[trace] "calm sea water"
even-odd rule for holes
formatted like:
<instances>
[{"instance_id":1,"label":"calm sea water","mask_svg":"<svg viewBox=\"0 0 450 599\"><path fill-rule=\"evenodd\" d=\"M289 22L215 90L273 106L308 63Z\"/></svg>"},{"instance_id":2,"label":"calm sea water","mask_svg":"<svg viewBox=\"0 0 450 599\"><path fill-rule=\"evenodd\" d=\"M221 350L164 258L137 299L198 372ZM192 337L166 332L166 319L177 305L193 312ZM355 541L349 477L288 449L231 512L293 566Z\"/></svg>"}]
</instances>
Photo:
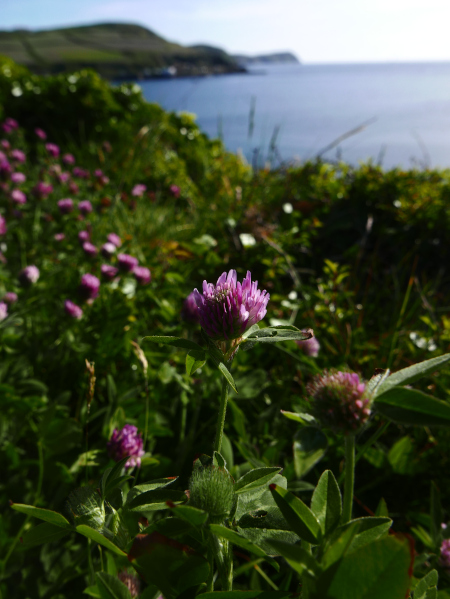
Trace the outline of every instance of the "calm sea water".
<instances>
[{"instance_id":1,"label":"calm sea water","mask_svg":"<svg viewBox=\"0 0 450 599\"><path fill-rule=\"evenodd\" d=\"M281 65L252 67L252 74L148 81L140 83L145 97L169 110L194 112L201 128L212 137L222 136L226 147L233 152L241 150L250 161L256 148L260 165L270 154L270 143L277 129L276 142L279 160L287 161L312 159L339 137L365 123L365 128L323 153L324 159L334 160L338 157L353 164L370 158L388 168L398 165L405 167L426 165L440 167L450 167L450 63L424 63L418 64L322 65ZM249 124L252 103L255 107L253 132Z\"/></svg>"}]
</instances>

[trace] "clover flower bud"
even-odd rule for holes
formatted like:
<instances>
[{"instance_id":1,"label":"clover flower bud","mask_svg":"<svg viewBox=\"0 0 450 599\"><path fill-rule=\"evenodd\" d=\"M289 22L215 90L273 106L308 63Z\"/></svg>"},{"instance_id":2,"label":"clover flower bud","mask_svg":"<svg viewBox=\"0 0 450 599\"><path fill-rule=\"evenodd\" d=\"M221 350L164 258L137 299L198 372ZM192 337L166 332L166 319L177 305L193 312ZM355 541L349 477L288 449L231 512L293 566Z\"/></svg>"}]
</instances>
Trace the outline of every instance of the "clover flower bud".
<instances>
[{"instance_id":1,"label":"clover flower bud","mask_svg":"<svg viewBox=\"0 0 450 599\"><path fill-rule=\"evenodd\" d=\"M75 164L75 159L73 155L69 153L67 153L63 155L62 160L66 165L71 165Z\"/></svg>"},{"instance_id":2,"label":"clover flower bud","mask_svg":"<svg viewBox=\"0 0 450 599\"><path fill-rule=\"evenodd\" d=\"M235 502L234 483L230 474L224 469L213 466L206 467L197 467L193 472L189 482L189 504L197 508L205 511L209 514L211 523L222 523L229 515Z\"/></svg>"},{"instance_id":3,"label":"clover flower bud","mask_svg":"<svg viewBox=\"0 0 450 599\"><path fill-rule=\"evenodd\" d=\"M82 308L77 305L71 301L69 300L65 300L64 305L65 313L69 316L76 319L80 319L82 318L83 312Z\"/></svg>"},{"instance_id":4,"label":"clover flower bud","mask_svg":"<svg viewBox=\"0 0 450 599\"><path fill-rule=\"evenodd\" d=\"M90 235L89 231L85 230L83 230L78 233L78 238L82 246L84 242L89 241L90 237Z\"/></svg>"},{"instance_id":5,"label":"clover flower bud","mask_svg":"<svg viewBox=\"0 0 450 599\"><path fill-rule=\"evenodd\" d=\"M138 259L130 255L126 254L119 254L118 257L118 261L119 269L125 272L132 272L138 264Z\"/></svg>"},{"instance_id":6,"label":"clover flower bud","mask_svg":"<svg viewBox=\"0 0 450 599\"><path fill-rule=\"evenodd\" d=\"M121 238L116 234L114 233L109 233L107 237L108 241L116 246L117 248L121 246L122 244Z\"/></svg>"},{"instance_id":7,"label":"clover flower bud","mask_svg":"<svg viewBox=\"0 0 450 599\"><path fill-rule=\"evenodd\" d=\"M68 214L72 211L74 207L73 200L69 198L65 199L62 199L57 202L58 207L62 215L63 214Z\"/></svg>"},{"instance_id":8,"label":"clover flower bud","mask_svg":"<svg viewBox=\"0 0 450 599\"><path fill-rule=\"evenodd\" d=\"M145 267L141 266L136 266L133 270L133 274L137 281L140 285L145 285L151 282L151 273L149 269Z\"/></svg>"},{"instance_id":9,"label":"clover flower bud","mask_svg":"<svg viewBox=\"0 0 450 599\"><path fill-rule=\"evenodd\" d=\"M84 215L86 215L91 212L92 212L93 208L91 202L88 200L84 200L79 202L78 207L79 211Z\"/></svg>"},{"instance_id":10,"label":"clover flower bud","mask_svg":"<svg viewBox=\"0 0 450 599\"><path fill-rule=\"evenodd\" d=\"M313 415L325 426L336 432L342 432L346 434L352 434L358 431L370 417L370 399L366 392L366 386L355 373L336 371L325 372L317 375L307 387L307 391L311 397Z\"/></svg>"},{"instance_id":11,"label":"clover flower bud","mask_svg":"<svg viewBox=\"0 0 450 599\"><path fill-rule=\"evenodd\" d=\"M40 199L45 199L51 192L52 194L53 189L52 185L41 181L37 183L33 189L33 193Z\"/></svg>"},{"instance_id":12,"label":"clover flower bud","mask_svg":"<svg viewBox=\"0 0 450 599\"><path fill-rule=\"evenodd\" d=\"M91 300L95 299L98 295L100 286L100 281L96 276L89 273L85 273L81 278L81 281L79 289L82 297L87 300Z\"/></svg>"},{"instance_id":13,"label":"clover flower bud","mask_svg":"<svg viewBox=\"0 0 450 599\"><path fill-rule=\"evenodd\" d=\"M316 338L312 336L312 338L304 340L296 340L295 342L298 346L304 353L306 355L312 357L317 357L319 352L320 344Z\"/></svg>"},{"instance_id":14,"label":"clover flower bud","mask_svg":"<svg viewBox=\"0 0 450 599\"><path fill-rule=\"evenodd\" d=\"M219 341L227 341L239 338L249 328L264 318L267 312L266 307L271 296L265 291L258 290L258 281L252 283L250 270L242 282L237 282L237 275L235 270L230 270L228 274L224 272L219 278L216 285L204 281L202 295L197 289L193 291L198 310L200 323L205 332L213 339Z\"/></svg>"},{"instance_id":15,"label":"clover flower bud","mask_svg":"<svg viewBox=\"0 0 450 599\"><path fill-rule=\"evenodd\" d=\"M10 149L11 145L9 141L5 139L4 139L0 141L0 145L2 148L7 150Z\"/></svg>"},{"instance_id":16,"label":"clover flower bud","mask_svg":"<svg viewBox=\"0 0 450 599\"><path fill-rule=\"evenodd\" d=\"M8 118L7 117L2 125L2 128L5 133L10 133L14 130L17 130L19 126L18 122L14 119L9 117Z\"/></svg>"},{"instance_id":17,"label":"clover flower bud","mask_svg":"<svg viewBox=\"0 0 450 599\"><path fill-rule=\"evenodd\" d=\"M29 286L37 282L39 278L40 274L39 269L34 265L29 265L24 268L18 275L19 282L24 286Z\"/></svg>"},{"instance_id":18,"label":"clover flower bud","mask_svg":"<svg viewBox=\"0 0 450 599\"><path fill-rule=\"evenodd\" d=\"M84 179L88 179L90 175L89 171L88 171L85 169L78 167L74 167L72 171L73 175L73 176Z\"/></svg>"},{"instance_id":19,"label":"clover flower bud","mask_svg":"<svg viewBox=\"0 0 450 599\"><path fill-rule=\"evenodd\" d=\"M115 429L107 445L108 452L109 456L117 462L128 456L130 457L125 464L126 469L136 466L136 467L140 467L141 463L141 458L144 454L142 435L138 431L136 426L127 424L121 429Z\"/></svg>"},{"instance_id":20,"label":"clover flower bud","mask_svg":"<svg viewBox=\"0 0 450 599\"><path fill-rule=\"evenodd\" d=\"M8 314L8 304L5 302L1 301L0 304L0 321L2 321L7 318Z\"/></svg>"},{"instance_id":21,"label":"clover flower bud","mask_svg":"<svg viewBox=\"0 0 450 599\"><path fill-rule=\"evenodd\" d=\"M125 571L122 571L117 574L119 579L128 589L132 598L138 598L141 586L139 577L135 574L129 573Z\"/></svg>"},{"instance_id":22,"label":"clover flower bud","mask_svg":"<svg viewBox=\"0 0 450 599\"><path fill-rule=\"evenodd\" d=\"M176 198L178 198L179 197L181 192L180 187L179 187L176 185L171 185L169 189L170 189L171 194Z\"/></svg>"},{"instance_id":23,"label":"clover flower bud","mask_svg":"<svg viewBox=\"0 0 450 599\"><path fill-rule=\"evenodd\" d=\"M198 309L193 292L191 292L184 301L183 306L181 312L181 318L187 322L190 322L195 324L199 324L199 314Z\"/></svg>"},{"instance_id":24,"label":"clover flower bud","mask_svg":"<svg viewBox=\"0 0 450 599\"><path fill-rule=\"evenodd\" d=\"M114 279L117 275L119 271L116 267L109 265L103 264L101 267L101 272L102 276L105 280L110 281Z\"/></svg>"},{"instance_id":25,"label":"clover flower bud","mask_svg":"<svg viewBox=\"0 0 450 599\"><path fill-rule=\"evenodd\" d=\"M20 204L25 204L27 200L25 193L18 189L14 189L11 193L11 198L15 203Z\"/></svg>"}]
</instances>

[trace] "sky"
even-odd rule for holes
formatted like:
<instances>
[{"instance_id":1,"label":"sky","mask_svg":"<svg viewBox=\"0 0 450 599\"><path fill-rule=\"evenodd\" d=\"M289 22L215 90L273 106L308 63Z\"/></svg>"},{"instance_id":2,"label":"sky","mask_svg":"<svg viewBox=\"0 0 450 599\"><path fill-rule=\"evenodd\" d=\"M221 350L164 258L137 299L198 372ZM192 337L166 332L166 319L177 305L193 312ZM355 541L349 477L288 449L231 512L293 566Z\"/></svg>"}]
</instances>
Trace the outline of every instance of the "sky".
<instances>
[{"instance_id":1,"label":"sky","mask_svg":"<svg viewBox=\"0 0 450 599\"><path fill-rule=\"evenodd\" d=\"M448 24L450 20L450 0L444 0L75 0L0 0L0 29L28 28L37 29L102 22L129 22L145 26L169 40L183 44L203 43L220 47L231 53L256 54L279 51L291 51L304 63L432 61L450 60L450 44L448 40Z\"/></svg>"}]
</instances>

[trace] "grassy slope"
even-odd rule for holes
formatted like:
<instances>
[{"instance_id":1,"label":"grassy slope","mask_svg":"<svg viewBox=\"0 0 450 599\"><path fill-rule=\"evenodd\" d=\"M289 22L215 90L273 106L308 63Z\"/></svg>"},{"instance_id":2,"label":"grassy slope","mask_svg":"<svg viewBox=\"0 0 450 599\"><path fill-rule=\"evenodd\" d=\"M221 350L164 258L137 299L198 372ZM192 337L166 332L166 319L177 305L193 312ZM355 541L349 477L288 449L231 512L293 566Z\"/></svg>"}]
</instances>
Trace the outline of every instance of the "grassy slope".
<instances>
[{"instance_id":1,"label":"grassy slope","mask_svg":"<svg viewBox=\"0 0 450 599\"><path fill-rule=\"evenodd\" d=\"M53 72L89 66L94 67L107 76L126 76L130 74L142 76L149 73L144 70L175 64L181 74L195 74L198 69L207 69L213 72L235 70L236 66L234 60L223 51L202 46L189 48L169 42L151 31L137 25L119 24L100 24L96 25L33 32L21 30L10 32L0 31L0 53L5 55L37 72Z\"/></svg>"}]
</instances>

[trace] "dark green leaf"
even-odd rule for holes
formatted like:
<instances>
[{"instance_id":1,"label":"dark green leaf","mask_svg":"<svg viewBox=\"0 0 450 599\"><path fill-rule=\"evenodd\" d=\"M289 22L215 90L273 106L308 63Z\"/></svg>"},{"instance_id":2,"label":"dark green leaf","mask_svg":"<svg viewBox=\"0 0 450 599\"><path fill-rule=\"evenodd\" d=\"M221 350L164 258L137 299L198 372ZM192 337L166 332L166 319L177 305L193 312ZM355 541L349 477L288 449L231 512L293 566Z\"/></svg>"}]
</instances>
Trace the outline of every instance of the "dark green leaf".
<instances>
[{"instance_id":1,"label":"dark green leaf","mask_svg":"<svg viewBox=\"0 0 450 599\"><path fill-rule=\"evenodd\" d=\"M311 415L307 413L297 413L281 410L281 414L287 418L294 421L298 422L303 425L307 423L315 423L316 419Z\"/></svg>"},{"instance_id":2,"label":"dark green leaf","mask_svg":"<svg viewBox=\"0 0 450 599\"><path fill-rule=\"evenodd\" d=\"M414 589L414 599L431 599L432 594L427 592L430 590L435 590L437 586L438 582L438 573L436 570L432 570L420 580Z\"/></svg>"},{"instance_id":3,"label":"dark green leaf","mask_svg":"<svg viewBox=\"0 0 450 599\"><path fill-rule=\"evenodd\" d=\"M388 508L386 502L383 497L381 498L378 504L375 514L376 517L389 517L389 513Z\"/></svg>"},{"instance_id":4,"label":"dark green leaf","mask_svg":"<svg viewBox=\"0 0 450 599\"><path fill-rule=\"evenodd\" d=\"M192 506L184 505L175 506L169 502L169 506L172 510L173 515L176 517L186 521L193 526L196 527L202 526L207 521L209 516L208 513Z\"/></svg>"},{"instance_id":5,"label":"dark green leaf","mask_svg":"<svg viewBox=\"0 0 450 599\"><path fill-rule=\"evenodd\" d=\"M223 362L219 362L218 368L227 381L228 383L235 392L238 393L234 380L227 368Z\"/></svg>"},{"instance_id":6,"label":"dark green leaf","mask_svg":"<svg viewBox=\"0 0 450 599\"><path fill-rule=\"evenodd\" d=\"M317 568L317 562L310 553L297 544L293 544L273 539L267 542L272 545L279 555L283 556L292 568L301 576L306 569L312 576L315 576L315 572Z\"/></svg>"},{"instance_id":7,"label":"dark green leaf","mask_svg":"<svg viewBox=\"0 0 450 599\"><path fill-rule=\"evenodd\" d=\"M59 513L53 511L24 504L12 503L11 505L12 509L25 514L38 518L42 520L60 527L68 529L72 529L71 525L66 518Z\"/></svg>"},{"instance_id":8,"label":"dark green leaf","mask_svg":"<svg viewBox=\"0 0 450 599\"><path fill-rule=\"evenodd\" d=\"M322 565L324 569L328 569L333 564L342 558L342 556L346 554L350 547L353 540L356 535L359 528L359 523L354 521L352 524L345 527L341 527L333 534L333 538L331 543L328 547L322 559Z\"/></svg>"},{"instance_id":9,"label":"dark green leaf","mask_svg":"<svg viewBox=\"0 0 450 599\"><path fill-rule=\"evenodd\" d=\"M380 373L373 376L368 382L366 386L366 392L371 395L376 395L379 387L383 382L390 374L390 370L386 368L386 370Z\"/></svg>"},{"instance_id":10,"label":"dark green leaf","mask_svg":"<svg viewBox=\"0 0 450 599\"><path fill-rule=\"evenodd\" d=\"M71 531L68 529L63 529L59 526L52 524L48 522L44 522L32 528L25 533L22 538L23 546L26 548L50 542L58 540L67 535Z\"/></svg>"},{"instance_id":11,"label":"dark green leaf","mask_svg":"<svg viewBox=\"0 0 450 599\"><path fill-rule=\"evenodd\" d=\"M131 595L128 589L118 578L103 572L96 572L96 583L102 599L131 599Z\"/></svg>"},{"instance_id":12,"label":"dark green leaf","mask_svg":"<svg viewBox=\"0 0 450 599\"><path fill-rule=\"evenodd\" d=\"M188 376L191 376L193 373L204 365L206 361L206 352L203 350L190 350L186 356L186 372Z\"/></svg>"},{"instance_id":13,"label":"dark green leaf","mask_svg":"<svg viewBox=\"0 0 450 599\"><path fill-rule=\"evenodd\" d=\"M80 525L76 527L76 531L84 536L105 547L120 556L127 556L120 548L98 531L86 525Z\"/></svg>"},{"instance_id":14,"label":"dark green leaf","mask_svg":"<svg viewBox=\"0 0 450 599\"><path fill-rule=\"evenodd\" d=\"M430 503L431 527L430 531L434 546L438 549L441 543L442 531L442 525L443 519L442 508L438 490L434 482L431 483Z\"/></svg>"},{"instance_id":15,"label":"dark green leaf","mask_svg":"<svg viewBox=\"0 0 450 599\"><path fill-rule=\"evenodd\" d=\"M287 521L291 526L293 531L302 539L313 544L318 544L321 538L321 527L316 517L306 505L298 498L288 491L274 484L270 484L270 490L275 501L280 510Z\"/></svg>"},{"instance_id":16,"label":"dark green leaf","mask_svg":"<svg viewBox=\"0 0 450 599\"><path fill-rule=\"evenodd\" d=\"M298 430L294 437L293 451L295 471L298 478L301 478L319 462L325 453L328 445L327 437L321 430L315 427L306 426Z\"/></svg>"},{"instance_id":17,"label":"dark green leaf","mask_svg":"<svg viewBox=\"0 0 450 599\"><path fill-rule=\"evenodd\" d=\"M201 346L196 343L186 339L172 336L146 336L141 340L148 340L155 343L159 343L185 349L192 350L203 351Z\"/></svg>"},{"instance_id":18,"label":"dark green leaf","mask_svg":"<svg viewBox=\"0 0 450 599\"><path fill-rule=\"evenodd\" d=\"M282 326L281 328L275 327L268 327L252 333L248 338L249 341L253 340L264 343L274 343L293 340L305 340L310 339L313 335L308 332L302 332L294 327Z\"/></svg>"},{"instance_id":19,"label":"dark green leaf","mask_svg":"<svg viewBox=\"0 0 450 599\"><path fill-rule=\"evenodd\" d=\"M276 561L271 558L259 547L247 539L236 532L224 526L216 524L211 524L209 530L217 536L226 539L232 543L258 556L263 558L267 561L279 572L279 566Z\"/></svg>"},{"instance_id":20,"label":"dark green leaf","mask_svg":"<svg viewBox=\"0 0 450 599\"><path fill-rule=\"evenodd\" d=\"M450 360L450 352L441 356L424 361L396 372L392 374L383 381L375 391L376 397L379 397L397 386L410 384L421 378L438 370L447 364Z\"/></svg>"},{"instance_id":21,"label":"dark green leaf","mask_svg":"<svg viewBox=\"0 0 450 599\"><path fill-rule=\"evenodd\" d=\"M156 586L163 594L166 599L175 599L185 590L205 582L209 574L209 566L205 558L189 547L166 537L159 533L155 532L150 535L139 534L134 541L128 557L136 569L146 581Z\"/></svg>"},{"instance_id":22,"label":"dark green leaf","mask_svg":"<svg viewBox=\"0 0 450 599\"><path fill-rule=\"evenodd\" d=\"M450 404L436 399L419 391L400 387L384 392L376 398L373 405L379 413L393 421L403 424L410 424L424 426L450 426Z\"/></svg>"},{"instance_id":23,"label":"dark green leaf","mask_svg":"<svg viewBox=\"0 0 450 599\"><path fill-rule=\"evenodd\" d=\"M323 534L329 534L339 523L342 510L341 494L336 480L332 472L327 469L322 475L313 494L311 502L311 509L320 523Z\"/></svg>"},{"instance_id":24,"label":"dark green leaf","mask_svg":"<svg viewBox=\"0 0 450 599\"><path fill-rule=\"evenodd\" d=\"M248 472L235 483L234 490L236 494L245 493L252 489L255 489L267 483L274 478L276 474L280 473L281 468L275 467L268 467L266 468L258 468Z\"/></svg>"}]
</instances>

